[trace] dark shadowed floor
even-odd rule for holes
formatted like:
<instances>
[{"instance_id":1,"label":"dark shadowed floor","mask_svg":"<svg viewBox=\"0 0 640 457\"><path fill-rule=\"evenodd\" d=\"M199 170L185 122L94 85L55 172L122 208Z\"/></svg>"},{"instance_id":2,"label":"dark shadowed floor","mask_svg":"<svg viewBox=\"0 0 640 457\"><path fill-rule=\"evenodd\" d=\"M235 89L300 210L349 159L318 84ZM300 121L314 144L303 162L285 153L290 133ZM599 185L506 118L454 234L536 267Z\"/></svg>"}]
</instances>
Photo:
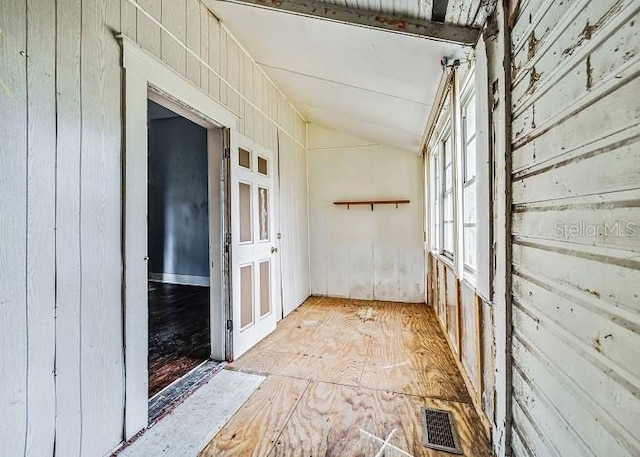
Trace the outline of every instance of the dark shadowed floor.
<instances>
[{"instance_id":1,"label":"dark shadowed floor","mask_svg":"<svg viewBox=\"0 0 640 457\"><path fill-rule=\"evenodd\" d=\"M210 357L210 326L209 287L166 284L149 282L149 358L148 362L149 376L149 398L177 379L183 376L204 361Z\"/></svg>"}]
</instances>

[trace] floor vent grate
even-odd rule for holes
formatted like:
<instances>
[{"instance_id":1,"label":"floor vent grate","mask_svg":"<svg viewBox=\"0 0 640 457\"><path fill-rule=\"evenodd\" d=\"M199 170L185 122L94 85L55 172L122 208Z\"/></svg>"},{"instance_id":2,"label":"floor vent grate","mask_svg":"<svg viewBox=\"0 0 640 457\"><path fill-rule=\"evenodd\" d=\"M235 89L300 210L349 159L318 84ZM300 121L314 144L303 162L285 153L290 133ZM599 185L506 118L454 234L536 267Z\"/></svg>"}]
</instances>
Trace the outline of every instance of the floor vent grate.
<instances>
[{"instance_id":1,"label":"floor vent grate","mask_svg":"<svg viewBox=\"0 0 640 457\"><path fill-rule=\"evenodd\" d=\"M433 449L458 454L462 454L452 414L448 411L422 407L423 441L424 446Z\"/></svg>"}]
</instances>

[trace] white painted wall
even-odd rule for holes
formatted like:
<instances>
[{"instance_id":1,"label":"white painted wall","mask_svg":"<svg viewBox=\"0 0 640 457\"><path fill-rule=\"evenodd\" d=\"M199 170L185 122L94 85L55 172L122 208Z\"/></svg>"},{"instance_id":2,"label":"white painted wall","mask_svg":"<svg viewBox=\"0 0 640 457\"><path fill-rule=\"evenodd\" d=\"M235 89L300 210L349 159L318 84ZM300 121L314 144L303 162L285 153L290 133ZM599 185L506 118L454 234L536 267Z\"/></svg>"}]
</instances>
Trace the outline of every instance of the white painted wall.
<instances>
[{"instance_id":1,"label":"white painted wall","mask_svg":"<svg viewBox=\"0 0 640 457\"><path fill-rule=\"evenodd\" d=\"M1 455L103 456L123 440L125 396L136 395L126 389L123 340L122 173L122 103L123 99L121 49L113 33L122 32L199 93L198 103L207 105L219 101L240 117L238 131L276 152L278 136L285 137L286 155L304 163L305 121L200 0L59 0L55 2L12 0L0 2L0 28L3 37L0 49L0 259L0 410L5 416L0 427ZM304 166L282 178L306 182ZM294 268L301 277L308 277L303 254ZM148 18L136 5L151 15L159 25Z\"/></svg>"},{"instance_id":2,"label":"white painted wall","mask_svg":"<svg viewBox=\"0 0 640 457\"><path fill-rule=\"evenodd\" d=\"M310 123L308 129L311 292L316 295L409 302L424 302L424 256L422 224L422 166L420 157L414 153L364 141L336 131ZM367 200L410 199L409 205L377 205L372 212L370 206L353 206L349 209L332 204L336 200Z\"/></svg>"},{"instance_id":3,"label":"white painted wall","mask_svg":"<svg viewBox=\"0 0 640 457\"><path fill-rule=\"evenodd\" d=\"M308 214L307 159L306 151L286 136L280 135L279 140L278 166L279 170L279 197L277 231L281 236L278 244L281 269L281 287L283 316L287 315L305 301L310 296L309 273L309 219Z\"/></svg>"}]
</instances>

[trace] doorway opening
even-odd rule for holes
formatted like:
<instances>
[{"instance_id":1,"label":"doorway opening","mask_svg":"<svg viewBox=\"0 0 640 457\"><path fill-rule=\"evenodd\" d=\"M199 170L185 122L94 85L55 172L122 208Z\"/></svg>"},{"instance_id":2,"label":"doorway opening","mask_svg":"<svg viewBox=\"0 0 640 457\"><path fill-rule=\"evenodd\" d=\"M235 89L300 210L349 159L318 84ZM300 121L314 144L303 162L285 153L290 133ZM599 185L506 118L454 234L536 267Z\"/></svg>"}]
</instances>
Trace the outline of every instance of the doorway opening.
<instances>
[{"instance_id":1,"label":"doorway opening","mask_svg":"<svg viewBox=\"0 0 640 457\"><path fill-rule=\"evenodd\" d=\"M219 215L209 213L208 138L207 129L149 99L147 108L148 120L148 221L148 397L152 398L211 358L211 302L210 217L219 219Z\"/></svg>"}]
</instances>

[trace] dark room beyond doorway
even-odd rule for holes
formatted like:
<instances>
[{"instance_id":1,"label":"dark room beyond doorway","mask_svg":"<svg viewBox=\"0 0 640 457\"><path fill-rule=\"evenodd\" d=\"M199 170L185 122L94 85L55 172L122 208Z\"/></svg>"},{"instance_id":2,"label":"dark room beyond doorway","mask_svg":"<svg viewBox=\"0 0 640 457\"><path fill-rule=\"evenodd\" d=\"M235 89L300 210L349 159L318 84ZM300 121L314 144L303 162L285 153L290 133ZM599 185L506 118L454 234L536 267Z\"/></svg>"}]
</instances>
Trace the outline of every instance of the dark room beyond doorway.
<instances>
[{"instance_id":1,"label":"dark room beyond doorway","mask_svg":"<svg viewBox=\"0 0 640 457\"><path fill-rule=\"evenodd\" d=\"M149 316L149 394L150 398L209 359L211 353L210 340L209 218L207 140L207 130L154 102L148 100L148 194Z\"/></svg>"}]
</instances>

